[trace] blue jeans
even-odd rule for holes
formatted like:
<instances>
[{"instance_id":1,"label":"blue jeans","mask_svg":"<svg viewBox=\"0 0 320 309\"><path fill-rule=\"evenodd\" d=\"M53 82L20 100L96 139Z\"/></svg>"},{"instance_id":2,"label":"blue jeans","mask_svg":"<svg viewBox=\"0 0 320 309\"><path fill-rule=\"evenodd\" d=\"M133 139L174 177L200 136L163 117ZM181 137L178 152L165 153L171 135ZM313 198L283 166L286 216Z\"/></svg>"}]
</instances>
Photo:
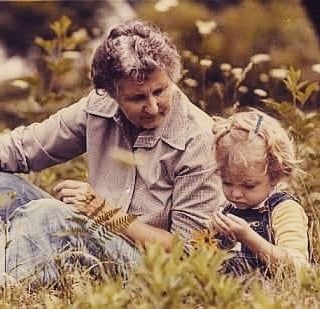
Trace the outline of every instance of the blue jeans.
<instances>
[{"instance_id":1,"label":"blue jeans","mask_svg":"<svg viewBox=\"0 0 320 309\"><path fill-rule=\"evenodd\" d=\"M28 182L22 178L16 175L4 172L0 172L0 194L1 198L0 211L0 218L3 220L7 220L14 211L14 210L30 201L39 199L44 198L50 198L51 196L46 192ZM15 197L10 198L10 192L15 192Z\"/></svg>"},{"instance_id":2,"label":"blue jeans","mask_svg":"<svg viewBox=\"0 0 320 309\"><path fill-rule=\"evenodd\" d=\"M87 266L95 265L101 267L104 260L110 267L103 268L112 273L122 273L126 277L125 271L136 265L141 263L141 255L137 248L121 237L105 230L102 226L97 224L92 220L63 203L51 197L26 181L19 177L11 174L0 173L0 194L6 190L15 191L17 196L12 205L6 204L4 213L10 213L6 220L0 220L0 283L11 278L19 280L34 276L34 280L43 284L51 283L57 280L60 272L58 265L71 268L75 261L75 256L80 257L81 263Z\"/></svg>"}]
</instances>

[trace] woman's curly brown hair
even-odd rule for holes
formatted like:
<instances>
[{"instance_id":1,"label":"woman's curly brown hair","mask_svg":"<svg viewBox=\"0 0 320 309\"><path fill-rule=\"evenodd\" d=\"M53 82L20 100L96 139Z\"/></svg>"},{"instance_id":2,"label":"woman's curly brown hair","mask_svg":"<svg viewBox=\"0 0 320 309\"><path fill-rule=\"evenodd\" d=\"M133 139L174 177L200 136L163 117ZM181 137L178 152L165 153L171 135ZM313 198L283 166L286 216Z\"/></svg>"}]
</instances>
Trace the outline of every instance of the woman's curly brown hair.
<instances>
[{"instance_id":1,"label":"woman's curly brown hair","mask_svg":"<svg viewBox=\"0 0 320 309\"><path fill-rule=\"evenodd\" d=\"M149 74L158 69L165 70L172 81L177 83L181 74L181 68L180 57L175 46L170 40L166 33L162 32L157 26L140 20L132 20L121 25L113 29L108 36L96 50L93 57L91 72L94 85L96 90L105 90L113 97L117 92L117 87L120 80L125 78L129 78L141 83L145 81Z\"/></svg>"}]
</instances>

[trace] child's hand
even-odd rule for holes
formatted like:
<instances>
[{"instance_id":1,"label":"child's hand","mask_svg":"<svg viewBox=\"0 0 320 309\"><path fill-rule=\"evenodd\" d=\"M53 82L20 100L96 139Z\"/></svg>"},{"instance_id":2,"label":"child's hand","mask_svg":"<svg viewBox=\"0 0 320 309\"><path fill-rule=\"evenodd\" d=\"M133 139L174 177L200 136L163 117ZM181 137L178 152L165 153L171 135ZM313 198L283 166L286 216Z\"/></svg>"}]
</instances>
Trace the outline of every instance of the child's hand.
<instances>
[{"instance_id":1,"label":"child's hand","mask_svg":"<svg viewBox=\"0 0 320 309\"><path fill-rule=\"evenodd\" d=\"M220 211L218 211L214 213L213 218L213 224L217 230L217 231L233 240L241 241L245 240L249 233L251 229L249 225L245 220L234 215L230 214L225 215Z\"/></svg>"}]
</instances>

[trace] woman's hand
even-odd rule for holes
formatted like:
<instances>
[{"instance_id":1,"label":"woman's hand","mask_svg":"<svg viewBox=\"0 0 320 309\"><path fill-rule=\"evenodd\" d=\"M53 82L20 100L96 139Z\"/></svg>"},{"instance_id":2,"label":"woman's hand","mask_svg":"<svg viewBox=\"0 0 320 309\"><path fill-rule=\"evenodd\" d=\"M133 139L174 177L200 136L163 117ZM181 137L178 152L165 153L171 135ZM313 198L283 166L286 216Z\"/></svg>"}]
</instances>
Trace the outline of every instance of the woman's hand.
<instances>
[{"instance_id":1,"label":"woman's hand","mask_svg":"<svg viewBox=\"0 0 320 309\"><path fill-rule=\"evenodd\" d=\"M233 240L241 241L245 241L246 239L249 235L250 231L252 231L249 225L245 220L234 215L230 214L225 215L220 211L216 211L218 212L215 212L212 219L213 219L213 224L217 231Z\"/></svg>"},{"instance_id":2,"label":"woman's hand","mask_svg":"<svg viewBox=\"0 0 320 309\"><path fill-rule=\"evenodd\" d=\"M95 192L90 184L86 182L74 180L65 180L55 186L53 190L56 195L58 199L65 203L70 205L76 209L90 216L97 212L98 208L104 208L107 206L104 202L104 198L95 193Z\"/></svg>"}]
</instances>

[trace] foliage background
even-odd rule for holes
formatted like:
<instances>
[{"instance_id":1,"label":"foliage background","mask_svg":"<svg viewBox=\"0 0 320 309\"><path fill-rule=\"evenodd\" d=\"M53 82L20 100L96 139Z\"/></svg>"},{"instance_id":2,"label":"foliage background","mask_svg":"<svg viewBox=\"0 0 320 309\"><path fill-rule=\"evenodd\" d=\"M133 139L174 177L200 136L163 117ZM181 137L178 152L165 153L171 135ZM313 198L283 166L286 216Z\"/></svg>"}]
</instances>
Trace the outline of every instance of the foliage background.
<instances>
[{"instance_id":1,"label":"foliage background","mask_svg":"<svg viewBox=\"0 0 320 309\"><path fill-rule=\"evenodd\" d=\"M236 110L251 106L256 106L279 118L288 129L296 142L298 155L306 173L292 184L292 191L300 197L310 219L313 249L317 261L319 254L320 226L319 222L320 178L319 106L320 102L319 83L320 78L318 65L320 61L319 39L300 1L296 0L242 1L163 1L129 1L137 15L156 23L173 37L181 53L184 73L179 85L189 96L193 102L210 114L229 115ZM320 281L318 265L297 275L289 273L278 277L271 282L267 282L257 275L241 280L216 275L224 255L211 246L187 258L182 255L181 246L178 241L172 254L164 253L160 247L153 245L147 250L144 266L133 275L127 289L123 289L119 279L105 279L101 282L86 281L81 275L66 275L62 291L47 288L30 294L22 287L14 289L2 289L3 304L34 305L59 308L72 304L81 307L96 307L109 305L113 308L184 308L235 307L246 307L255 302L257 307L280 308L307 308L318 306ZM0 42L6 44L8 56L21 55L32 67L30 74L0 81L0 130L4 132L17 126L41 120L62 107L72 103L87 93L92 87L90 80L90 56L105 30L97 17L108 1L59 1L51 2L11 1L0 3ZM66 178L87 179L86 158L82 156L62 165L24 176L49 192L56 182ZM204 246L208 243L204 237L199 243Z\"/></svg>"}]
</instances>

